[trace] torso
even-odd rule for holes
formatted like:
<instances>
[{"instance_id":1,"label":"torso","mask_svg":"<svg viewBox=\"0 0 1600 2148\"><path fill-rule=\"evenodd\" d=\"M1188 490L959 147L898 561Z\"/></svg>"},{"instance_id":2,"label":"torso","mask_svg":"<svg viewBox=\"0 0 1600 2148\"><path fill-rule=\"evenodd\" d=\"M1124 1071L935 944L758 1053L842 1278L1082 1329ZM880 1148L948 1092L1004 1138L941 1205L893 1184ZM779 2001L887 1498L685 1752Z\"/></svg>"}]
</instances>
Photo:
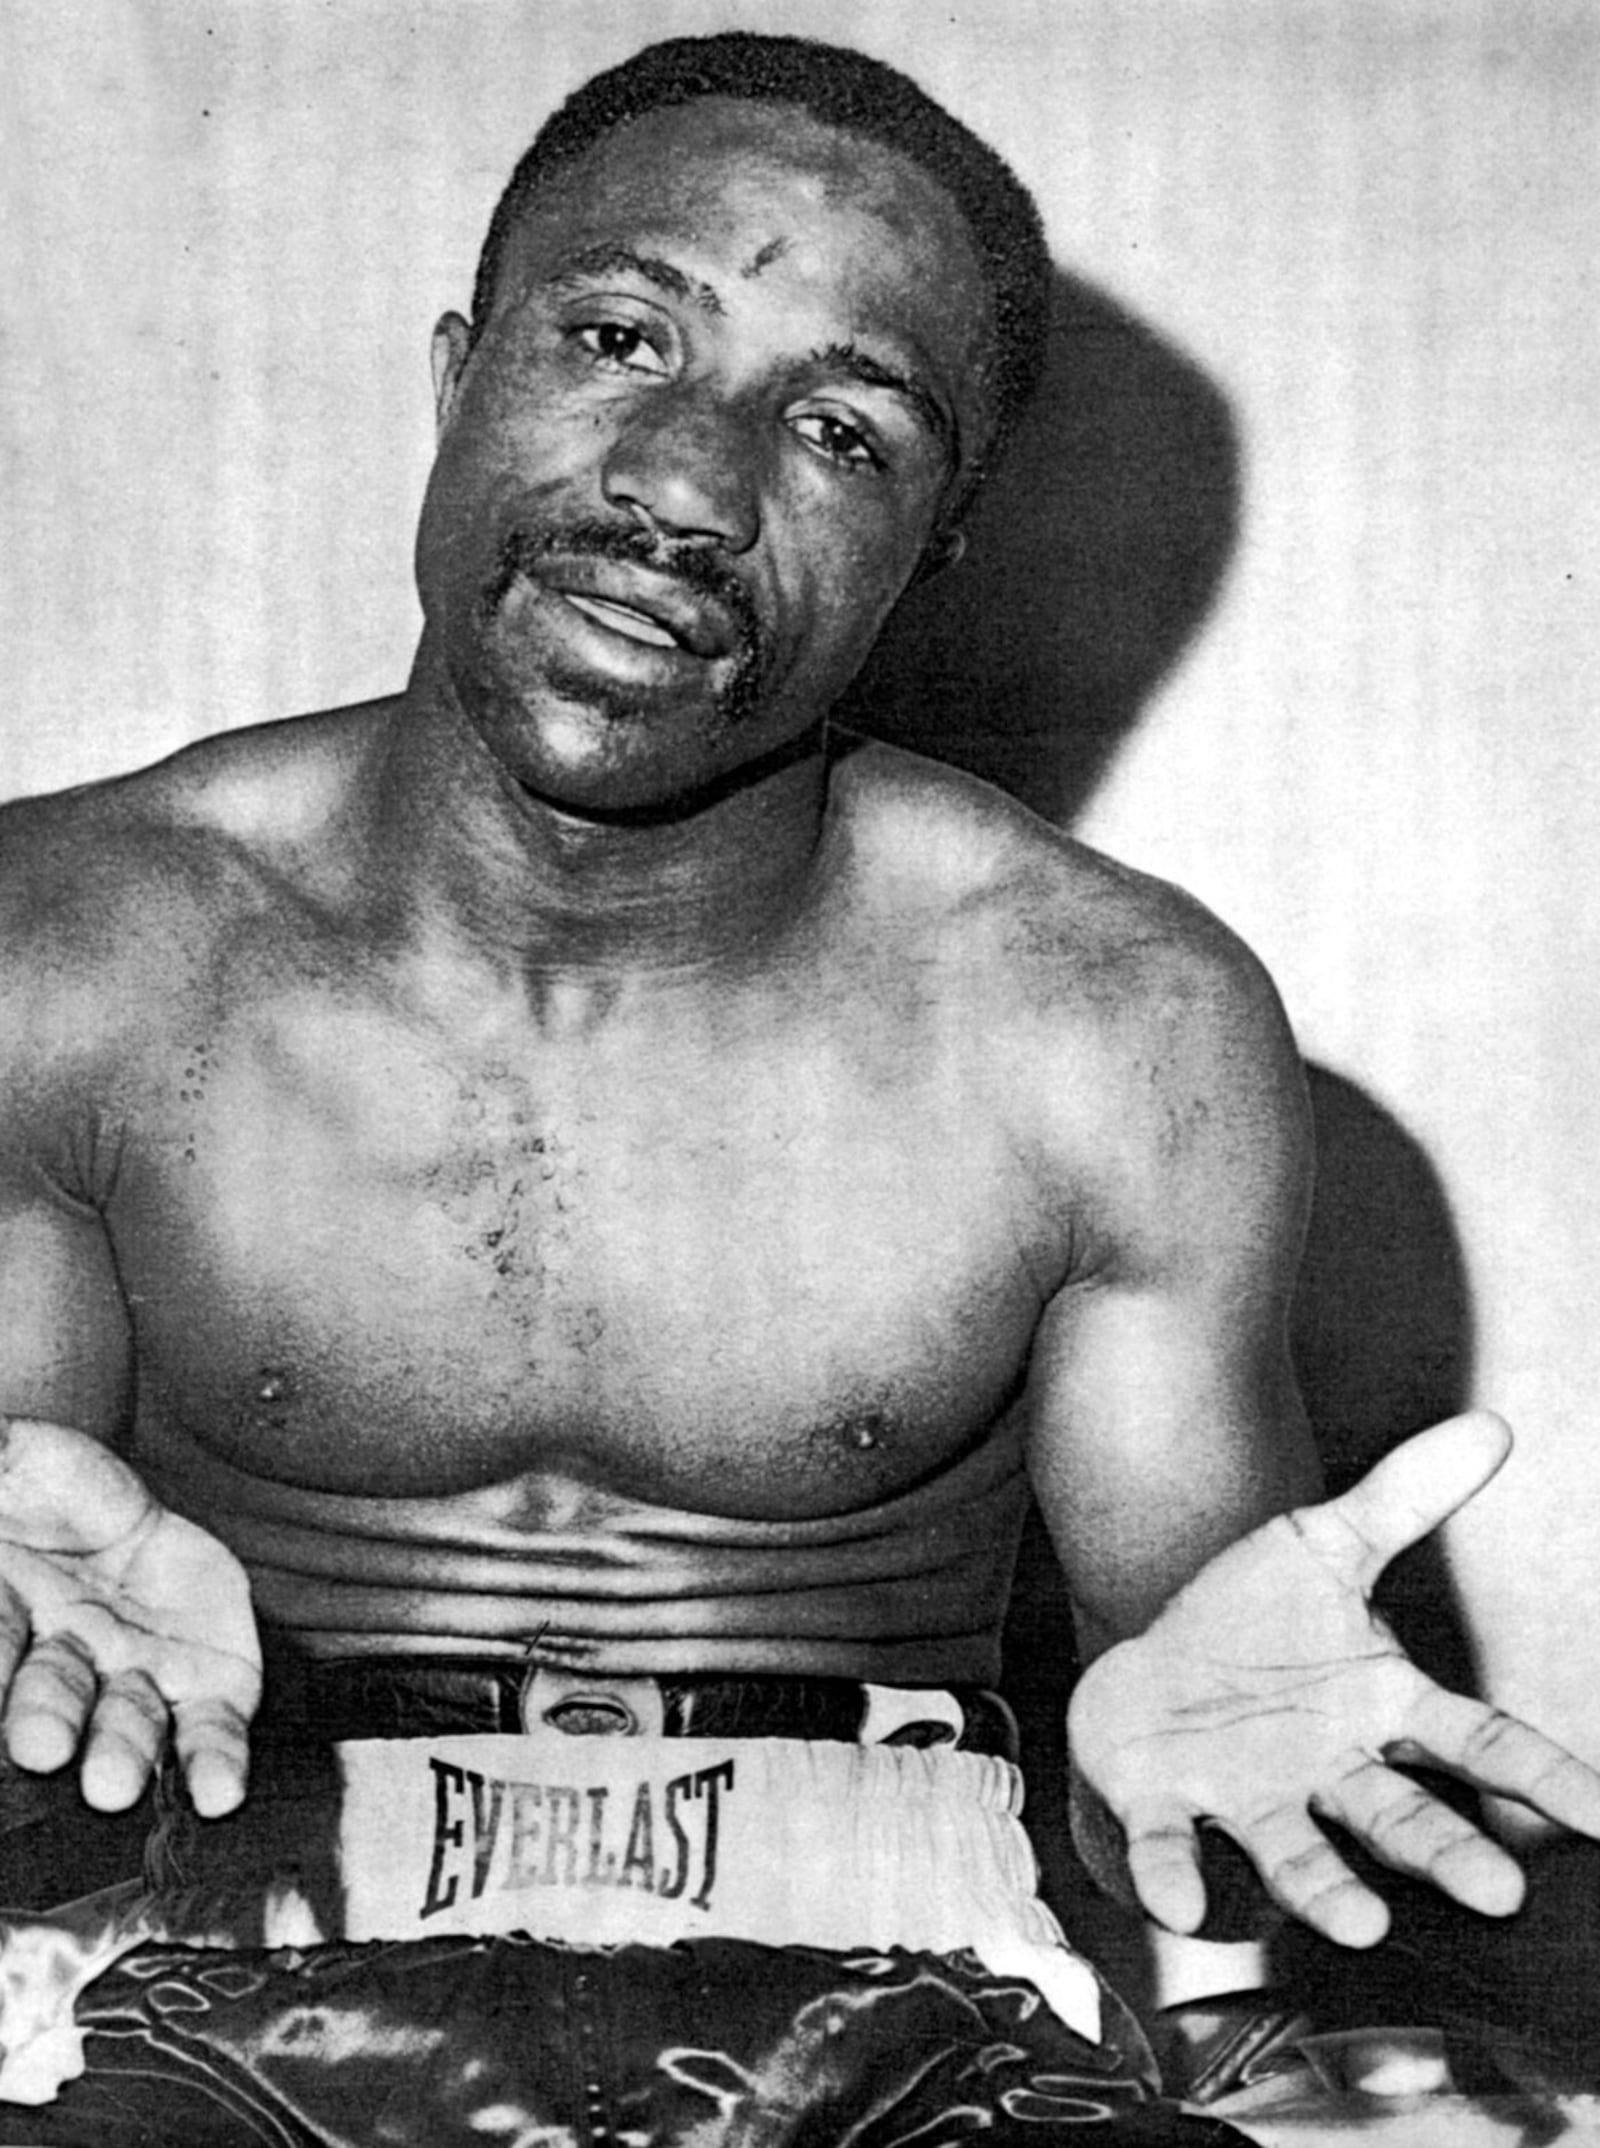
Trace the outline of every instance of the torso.
<instances>
[{"instance_id":1,"label":"torso","mask_svg":"<svg viewBox=\"0 0 1600 2148\"><path fill-rule=\"evenodd\" d=\"M848 1520L956 1471L1017 1415L1040 1314L1094 1240L1093 1098L1108 1043L1104 975L1138 944L1147 901L1131 881L958 780L871 748L836 774L829 870L783 945L739 966L632 981L612 991L534 990L491 969L442 981L410 942L385 939L369 907L255 857L191 778L161 895L127 905L136 954L104 961L109 1004L99 1044L62 1072L71 1130L52 1166L103 1212L134 1339L130 1453L178 1498L214 1464L261 1493L262 1511L311 1515L349 1495L392 1502L395 1535L434 1532L441 1509L459 1516L461 1543L490 1546L654 1509L733 1525ZM1057 974L1083 948L1076 994Z\"/></svg>"},{"instance_id":2,"label":"torso","mask_svg":"<svg viewBox=\"0 0 1600 2148\"><path fill-rule=\"evenodd\" d=\"M1013 1384L1039 1307L1014 1239L1023 1193L1002 1141L943 1067L889 1069L868 1002L841 1006L829 1035L767 993L613 1015L591 1036L555 1041L513 1018L486 1039L457 1039L348 980L254 977L234 961L223 998L164 1080L158 1071L109 1212L126 1288L138 1304L143 1440L182 1430L242 1465L328 1489L444 1494L507 1481L530 1460L649 1499L751 1517L825 1512L913 1481L994 1418Z\"/></svg>"}]
</instances>

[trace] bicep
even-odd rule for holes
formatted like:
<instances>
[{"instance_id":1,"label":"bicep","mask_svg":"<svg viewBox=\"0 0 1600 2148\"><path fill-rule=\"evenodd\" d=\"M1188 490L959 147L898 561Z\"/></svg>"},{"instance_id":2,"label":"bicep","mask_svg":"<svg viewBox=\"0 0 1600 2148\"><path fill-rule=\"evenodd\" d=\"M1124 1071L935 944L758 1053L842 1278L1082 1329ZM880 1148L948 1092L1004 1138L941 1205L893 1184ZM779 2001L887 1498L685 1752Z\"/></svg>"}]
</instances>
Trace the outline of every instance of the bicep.
<instances>
[{"instance_id":1,"label":"bicep","mask_svg":"<svg viewBox=\"0 0 1600 2148\"><path fill-rule=\"evenodd\" d=\"M1155 1073L1147 1061L1111 1105L1103 1145L1112 1160L1093 1201L1093 1253L1049 1305L1034 1344L1028 1395L1029 1458L1035 1489L1068 1577L1086 1653L1143 1627L1193 1572L1251 1527L1316 1493L1317 1469L1287 1350L1287 1313L1302 1241L1309 1186L1309 1126L1299 1062L1270 985L1254 970L1208 1001L1168 1044Z\"/></svg>"},{"instance_id":2,"label":"bicep","mask_svg":"<svg viewBox=\"0 0 1600 2148\"><path fill-rule=\"evenodd\" d=\"M93 1208L68 1199L43 1169L12 1152L0 1154L0 1414L50 1420L111 1440L124 1429L131 1393L131 1343L128 1316L104 1222Z\"/></svg>"},{"instance_id":3,"label":"bicep","mask_svg":"<svg viewBox=\"0 0 1600 2148\"><path fill-rule=\"evenodd\" d=\"M69 801L42 800L4 809L0 882L0 1413L68 1425L107 1441L125 1431L133 1393L132 1329L105 1212L115 1187L122 1147L117 1099L128 1081L128 1037L148 1028L163 973L155 962L131 963L126 949L148 904L144 869L126 845L106 841L91 812L76 816Z\"/></svg>"},{"instance_id":4,"label":"bicep","mask_svg":"<svg viewBox=\"0 0 1600 2148\"><path fill-rule=\"evenodd\" d=\"M1163 1291L1109 1287L1052 1308L1036 1346L1028 1396L1030 1468L1035 1490L1069 1582L1086 1652L1143 1628L1200 1566L1257 1523L1317 1494L1316 1466L1278 1315L1232 1307L1226 1316Z\"/></svg>"}]
</instances>

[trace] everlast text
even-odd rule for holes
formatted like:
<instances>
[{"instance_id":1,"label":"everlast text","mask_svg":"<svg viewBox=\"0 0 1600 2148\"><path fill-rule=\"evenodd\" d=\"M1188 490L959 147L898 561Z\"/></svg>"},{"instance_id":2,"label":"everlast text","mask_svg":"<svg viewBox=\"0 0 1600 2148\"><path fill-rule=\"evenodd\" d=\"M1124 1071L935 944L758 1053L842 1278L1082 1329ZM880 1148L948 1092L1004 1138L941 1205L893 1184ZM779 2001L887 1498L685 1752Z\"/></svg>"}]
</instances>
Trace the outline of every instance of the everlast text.
<instances>
[{"instance_id":1,"label":"everlast text","mask_svg":"<svg viewBox=\"0 0 1600 2148\"><path fill-rule=\"evenodd\" d=\"M633 1888L673 1898L685 1895L696 1908L709 1907L717 1875L719 1797L735 1785L732 1760L666 1781L639 1780L632 1790L495 1778L436 1758L430 1760L435 1796L434 1840L422 1916L427 1918L466 1900L536 1888Z\"/></svg>"}]
</instances>

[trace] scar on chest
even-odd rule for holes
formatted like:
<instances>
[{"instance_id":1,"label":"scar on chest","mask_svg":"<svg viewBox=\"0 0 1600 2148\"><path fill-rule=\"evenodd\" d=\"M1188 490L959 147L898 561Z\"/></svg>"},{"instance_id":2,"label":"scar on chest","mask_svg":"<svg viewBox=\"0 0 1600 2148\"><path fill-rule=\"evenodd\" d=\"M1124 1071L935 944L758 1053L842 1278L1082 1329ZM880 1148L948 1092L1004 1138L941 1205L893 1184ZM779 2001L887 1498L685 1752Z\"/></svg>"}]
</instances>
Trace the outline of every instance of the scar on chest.
<instances>
[{"instance_id":1,"label":"scar on chest","mask_svg":"<svg viewBox=\"0 0 1600 2148\"><path fill-rule=\"evenodd\" d=\"M183 1160L187 1166L197 1163L197 1135L192 1111L204 1102L212 1069L212 1047L202 1039L191 1044L186 1052L178 1090L178 1101L191 1109L183 1138Z\"/></svg>"},{"instance_id":2,"label":"scar on chest","mask_svg":"<svg viewBox=\"0 0 1600 2148\"><path fill-rule=\"evenodd\" d=\"M180 1102L197 1103L203 1100L211 1072L212 1051L208 1043L201 1041L192 1044L185 1055L178 1091Z\"/></svg>"}]
</instances>

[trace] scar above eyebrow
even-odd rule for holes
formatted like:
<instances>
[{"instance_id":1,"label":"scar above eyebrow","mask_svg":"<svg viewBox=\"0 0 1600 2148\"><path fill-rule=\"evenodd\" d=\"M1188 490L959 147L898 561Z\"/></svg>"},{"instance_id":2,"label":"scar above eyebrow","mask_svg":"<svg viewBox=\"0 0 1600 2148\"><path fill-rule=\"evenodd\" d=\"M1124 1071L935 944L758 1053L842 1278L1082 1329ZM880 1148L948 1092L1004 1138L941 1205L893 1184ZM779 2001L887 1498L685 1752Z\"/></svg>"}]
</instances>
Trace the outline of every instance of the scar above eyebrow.
<instances>
[{"instance_id":1,"label":"scar above eyebrow","mask_svg":"<svg viewBox=\"0 0 1600 2148\"><path fill-rule=\"evenodd\" d=\"M751 281L790 251L792 241L779 235L766 243L740 272L742 279Z\"/></svg>"},{"instance_id":2,"label":"scar above eyebrow","mask_svg":"<svg viewBox=\"0 0 1600 2148\"><path fill-rule=\"evenodd\" d=\"M631 274L709 315L721 315L724 310L720 297L710 285L690 277L667 260L643 254L619 242L602 242L563 257L546 280L552 288L580 284L596 276L614 273Z\"/></svg>"},{"instance_id":3,"label":"scar above eyebrow","mask_svg":"<svg viewBox=\"0 0 1600 2148\"><path fill-rule=\"evenodd\" d=\"M956 427L942 400L917 375L894 368L860 350L853 342L835 343L812 353L813 363L868 385L887 389L903 397L928 431L953 455L957 446Z\"/></svg>"}]
</instances>

